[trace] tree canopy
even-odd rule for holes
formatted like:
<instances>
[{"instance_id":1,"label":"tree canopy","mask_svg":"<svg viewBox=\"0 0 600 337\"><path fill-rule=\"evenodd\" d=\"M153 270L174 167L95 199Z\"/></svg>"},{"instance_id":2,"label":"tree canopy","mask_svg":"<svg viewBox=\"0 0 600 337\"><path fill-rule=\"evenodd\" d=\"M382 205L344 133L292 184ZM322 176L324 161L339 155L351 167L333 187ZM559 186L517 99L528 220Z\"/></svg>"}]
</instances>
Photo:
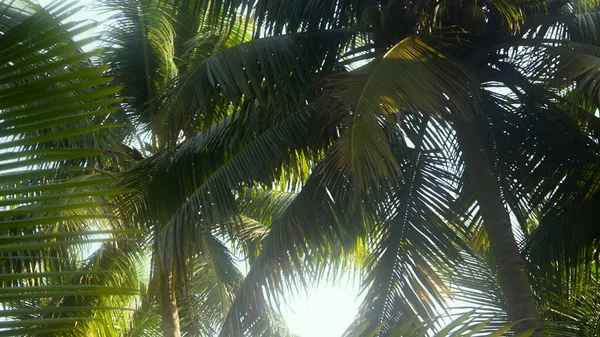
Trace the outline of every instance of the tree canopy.
<instances>
[{"instance_id":1,"label":"tree canopy","mask_svg":"<svg viewBox=\"0 0 600 337\"><path fill-rule=\"evenodd\" d=\"M600 58L597 28L600 4L591 0L554 1L486 0L330 0L308 1L103 0L101 6L112 14L100 39L104 49L85 53L81 48L96 38L76 38L91 25L66 21L77 7L59 2L45 8L24 1L0 1L0 183L0 268L2 316L0 335L89 336L291 336L278 312L283 297L310 284L339 277L339 270L348 270L361 278L364 301L344 336L450 336L515 334L597 336L600 326L598 287L599 232L596 215L600 183L598 73ZM456 302L465 304L452 323L435 323ZM237 268L235 255L243 256L250 270L245 276Z\"/></svg>"}]
</instances>

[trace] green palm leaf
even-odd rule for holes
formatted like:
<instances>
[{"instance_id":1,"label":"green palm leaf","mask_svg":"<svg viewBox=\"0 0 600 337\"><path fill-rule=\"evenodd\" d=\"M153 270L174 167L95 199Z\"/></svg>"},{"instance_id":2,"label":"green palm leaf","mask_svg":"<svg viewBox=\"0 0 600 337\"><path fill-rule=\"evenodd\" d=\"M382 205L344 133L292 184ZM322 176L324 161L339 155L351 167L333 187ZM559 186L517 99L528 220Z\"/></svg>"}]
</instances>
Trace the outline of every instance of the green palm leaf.
<instances>
[{"instance_id":1,"label":"green palm leaf","mask_svg":"<svg viewBox=\"0 0 600 337\"><path fill-rule=\"evenodd\" d=\"M454 200L454 187L450 184L454 178L451 162L447 161L440 149L436 137L444 132L443 126L426 118L407 121L405 128L407 137L414 143L414 149L409 148L399 140L395 140L392 147L397 159L402 162L401 167L404 180L401 185L395 186L389 200L382 207L382 213L385 217L377 228L377 233L374 237L374 249L366 264L368 272L363 285L363 290L367 292L354 328L347 331L348 337L356 332L355 328L362 325L358 322L372 322L368 330L376 328L382 333L389 330L392 325L412 319L417 315L423 319L436 315L436 305L440 308L444 306L444 293L448 294L449 290L440 277L448 270L452 270L460 259L454 243L460 241L444 218Z\"/></svg>"},{"instance_id":2,"label":"green palm leaf","mask_svg":"<svg viewBox=\"0 0 600 337\"><path fill-rule=\"evenodd\" d=\"M2 2L3 20L0 42L0 87L2 136L0 164L2 191L0 218L2 241L0 248L0 278L2 282L0 301L9 310L5 312L1 334L13 336L40 334L73 335L114 333L119 325L127 319L127 315L117 315L124 308L130 307L138 289L135 280L124 276L123 271L135 266L130 260L122 260L123 237L127 234L119 220L119 211L107 197L125 192L111 187L115 181L109 176L93 172L109 163L101 146L108 144L110 137L104 133L117 126L101 122L119 100L110 97L120 89L104 85L110 80L102 75L104 68L94 66L87 60L93 53L83 53L79 48L90 40L74 42L74 36L88 29L90 25L60 24L74 11L71 5L55 5L44 10L18 2ZM90 243L107 242L87 264L81 260Z\"/></svg>"},{"instance_id":3,"label":"green palm leaf","mask_svg":"<svg viewBox=\"0 0 600 337\"><path fill-rule=\"evenodd\" d=\"M172 110L183 111L183 115L198 120L208 126L214 121L220 121L240 106L257 103L266 115L273 115L279 112L294 111L306 105L306 99L318 90L317 83L318 75L332 71L333 63L322 60L335 60L349 41L357 32L353 29L322 32L311 34L291 34L252 40L233 46L233 42L242 42L234 30L223 37L223 46L217 45L211 53L202 53L201 57L192 55L187 64L187 70L180 76L171 95L173 103Z\"/></svg>"},{"instance_id":4,"label":"green palm leaf","mask_svg":"<svg viewBox=\"0 0 600 337\"><path fill-rule=\"evenodd\" d=\"M447 114L449 110L459 118L469 118L475 109L471 104L477 83L468 65L460 60L457 53L458 42L451 39L432 36L414 36L402 40L385 53L382 58L358 70L331 78L333 92L349 105L351 113L345 129L335 147L338 168L345 171L356 180L357 186L364 189L379 178L392 178L398 165L389 149L384 132L380 125L384 123L394 123L409 111L416 111L433 116Z\"/></svg>"}]
</instances>

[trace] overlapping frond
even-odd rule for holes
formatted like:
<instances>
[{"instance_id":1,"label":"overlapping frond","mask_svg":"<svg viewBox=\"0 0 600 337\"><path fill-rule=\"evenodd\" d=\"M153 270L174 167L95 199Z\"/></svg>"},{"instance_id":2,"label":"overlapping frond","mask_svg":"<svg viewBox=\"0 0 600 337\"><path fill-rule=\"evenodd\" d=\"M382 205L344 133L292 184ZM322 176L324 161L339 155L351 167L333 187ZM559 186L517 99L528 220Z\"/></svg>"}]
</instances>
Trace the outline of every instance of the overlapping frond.
<instances>
[{"instance_id":1,"label":"overlapping frond","mask_svg":"<svg viewBox=\"0 0 600 337\"><path fill-rule=\"evenodd\" d=\"M597 282L594 278L593 266L597 264L597 232L594 225L595 211L590 207L597 193L598 177L594 175L598 160L598 148L591 130L588 116L595 114L596 109L584 93L576 91L574 87L567 91L541 85L527 78L528 73L520 74L507 64L498 64L500 71L488 79L502 83L497 90L489 89L482 94L483 109L486 115L487 151L494 154L494 165L503 189L503 197L513 216L514 225L520 225L520 230L514 231L524 255L541 315L546 319L546 328L551 330L552 321L564 328L578 323L562 321L566 316L559 318L555 313L575 303L579 295L589 287L597 287Z\"/></svg>"},{"instance_id":2,"label":"overlapping frond","mask_svg":"<svg viewBox=\"0 0 600 337\"><path fill-rule=\"evenodd\" d=\"M335 211L328 209L336 206L332 204L325 189L318 189L314 183L305 186L293 201L271 226L269 234L263 242L263 248L250 270L230 311L221 334L222 336L234 335L238 336L253 335L254 322L260 321L268 314L256 307L256 303L263 303L270 299L276 303L279 296L283 295L285 291L295 292L302 287L310 276L313 269L321 265L329 264L326 260L333 244L338 240L342 243L350 228L341 228L336 217ZM338 214L344 217L349 215Z\"/></svg>"},{"instance_id":3,"label":"overlapping frond","mask_svg":"<svg viewBox=\"0 0 600 337\"><path fill-rule=\"evenodd\" d=\"M213 336L217 335L243 281L244 277L240 271L240 263L223 241L208 233L197 239L203 244L189 266L192 271L188 282L180 292L180 296L178 300L184 333L191 335L206 336ZM267 307L262 310L270 311L270 318L258 323L263 325L254 331L261 331L260 336L290 336L278 315Z\"/></svg>"},{"instance_id":4,"label":"overlapping frond","mask_svg":"<svg viewBox=\"0 0 600 337\"><path fill-rule=\"evenodd\" d=\"M109 72L114 78L114 83L122 86L121 96L126 98L124 108L125 120L130 133L137 133L136 127L149 127L159 131L162 119L158 112L162 105L161 97L164 93L165 85L178 74L178 69L175 63L174 41L175 37L171 6L167 4L161 4L152 0L102 0L102 8L113 14L107 21L108 25L102 37L106 51L102 56L104 60L110 67Z\"/></svg>"},{"instance_id":5,"label":"overlapping frond","mask_svg":"<svg viewBox=\"0 0 600 337\"><path fill-rule=\"evenodd\" d=\"M461 263L456 265L443 279L449 286L451 293L449 300L451 304L450 306L454 312L472 312L478 316L473 319L488 322L487 327L480 332L491 333L508 323L508 318L506 312L506 304L499 283L496 272L496 267L493 258L489 252L478 251L474 249L461 252ZM477 244L475 240L472 240L474 246Z\"/></svg>"},{"instance_id":6,"label":"overlapping frond","mask_svg":"<svg viewBox=\"0 0 600 337\"><path fill-rule=\"evenodd\" d=\"M335 147L338 169L345 171L356 183L358 188L367 189L369 185L380 183L383 178L394 179L398 165L390 151L382 125L386 123L395 124L409 111L415 111L430 116L448 115L449 110L459 118L469 118L474 110L472 100L477 100L476 81L468 64L461 60L458 51L459 40L432 36L413 36L401 41L385 53L383 57L353 72L342 74L331 79L334 94L339 96L344 103L349 105L349 118Z\"/></svg>"},{"instance_id":7,"label":"overlapping frond","mask_svg":"<svg viewBox=\"0 0 600 337\"><path fill-rule=\"evenodd\" d=\"M367 293L356 322L372 322L369 331L378 326L380 333L385 333L395 324L418 317L425 319L435 316L438 309L443 307L443 296L450 291L439 276L452 269L459 258L458 250L454 246L458 239L444 218L454 200L453 173L453 165L440 150L439 136L444 134L443 125L426 117L409 121L403 129L406 133L406 137L414 144L414 148L409 148L403 140L395 140L392 147L396 158L400 161L404 180L392 189L389 199L384 201L382 212L385 217L379 226L373 240L375 247L367 263L368 273L363 286ZM356 334L355 330L351 329L346 333L350 336Z\"/></svg>"},{"instance_id":8,"label":"overlapping frond","mask_svg":"<svg viewBox=\"0 0 600 337\"><path fill-rule=\"evenodd\" d=\"M557 297L550 297L549 299L552 316L552 320L548 325L548 331L557 334L568 336L596 336L600 331L600 310L599 306L600 300L597 287L589 287L580 294L568 300Z\"/></svg>"},{"instance_id":9,"label":"overlapping frond","mask_svg":"<svg viewBox=\"0 0 600 337\"><path fill-rule=\"evenodd\" d=\"M242 253L250 267L256 259L262 247L262 242L268 235L272 224L285 210L296 197L296 193L264 188L247 188L238 191L236 197L240 219L234 220L241 224L236 232L229 238L236 250Z\"/></svg>"},{"instance_id":10,"label":"overlapping frond","mask_svg":"<svg viewBox=\"0 0 600 337\"><path fill-rule=\"evenodd\" d=\"M117 336L126 332L131 319L132 313L137 304L135 300L139 292L140 261L136 245L123 238L118 241L105 243L93 253L75 273L65 273L59 285L43 282L39 284L48 296L52 296L51 300L41 308L25 304L17 310L22 312L18 319L24 322L31 320L35 322L33 326L40 326L35 332L31 331L27 334L38 336L79 336L83 335L96 336ZM46 333L59 328L51 334ZM25 296L34 295L27 292Z\"/></svg>"},{"instance_id":11,"label":"overlapping frond","mask_svg":"<svg viewBox=\"0 0 600 337\"><path fill-rule=\"evenodd\" d=\"M257 104L271 116L279 112L291 112L303 106L312 93L317 91L316 83L317 75L333 71L334 64L348 42L357 32L352 29L344 30L276 36L253 40L225 49L220 47L202 57L193 57L188 60L187 69L179 78L171 95L172 105L170 109L188 117L186 121L195 120L208 126L213 122L219 121L241 106ZM223 37L226 39L236 32L234 30Z\"/></svg>"},{"instance_id":12,"label":"overlapping frond","mask_svg":"<svg viewBox=\"0 0 600 337\"><path fill-rule=\"evenodd\" d=\"M556 212L569 211L569 224L577 222L592 230L597 184L593 138L582 141L594 121L588 112L583 133L578 121L562 118L556 97L577 85L589 96L597 97L597 47L567 41L569 30L561 23L530 40L521 39L519 28L528 17L578 6L588 11L593 1L558 2L497 0L460 7L466 2L398 1L374 2L380 25L372 24L364 29L375 43L347 51L358 31L327 29L365 24L358 19L369 4L354 0L308 1L196 1L145 1L146 9L167 11L156 27L169 26L159 38L169 46L160 58L184 73L168 85L168 95L160 95L168 77L147 71L156 65L145 62L141 84L156 84L154 103L161 115L156 123L174 138L184 129L185 142L144 161L131 171L126 185L142 192L125 203L138 211L140 220L156 227L159 264L203 269L198 280L213 305L204 309L211 326L226 318L221 336L262 335L273 316L267 301L297 289L311 277L319 278L326 266L336 265L360 236L375 235L367 283L370 287L356 329L364 322L379 335L396 330L396 324L417 315L422 319L434 315L447 290L442 274L459 259L456 233L449 228L447 213L455 204L457 177L463 173L457 148L443 144L447 127L431 121L421 134L414 125L423 116L442 116L455 121L479 114L480 98L485 111L478 119L493 131L487 150L502 184L504 198L528 237L533 222L556 218ZM206 288L219 279L215 267L208 272L209 260L202 259L202 238L209 238L222 254L221 265L232 266L225 247L211 236L216 232L253 243L243 248L253 254L251 271L242 283L233 268L222 274L239 288L235 300L224 286ZM341 55L371 58L375 53L382 56L359 70L330 77L328 87L314 86L321 75L336 71ZM500 53L492 47L478 64L495 76L476 72L469 56L480 41L484 47L502 42ZM244 194L256 187L271 186L274 181L295 190L288 200L263 193ZM514 95L480 94L479 80L504 82ZM463 256L471 265L453 269L457 273L476 272L478 277L493 276L475 256ZM491 298L480 295L492 283L472 284L466 281L463 294L483 303ZM582 39L591 39L594 31L592 11L575 21ZM578 134L570 146L562 148L552 134L564 130ZM326 119L330 134L313 143L314 124ZM383 16L394 13L407 27L392 27ZM327 105L314 98L319 91L336 94ZM539 238L568 222L537 228ZM230 30L238 15L256 19ZM407 121L410 125L402 127L414 148L405 143L397 126ZM270 37L246 42L249 25L257 37L266 34ZM477 213L472 196L465 196L468 212ZM469 33L460 36L443 26L460 27ZM211 24L208 35L195 35L206 22ZM192 133L202 127L208 130L195 138ZM563 249L573 239L563 235ZM471 322L484 330L482 318ZM511 82L493 76L518 77ZM139 25L144 41L152 41ZM480 227L478 244L486 235ZM336 104L344 106L333 111L326 110ZM541 104L536 95L549 96ZM223 18L235 12L229 22Z\"/></svg>"},{"instance_id":13,"label":"overlapping frond","mask_svg":"<svg viewBox=\"0 0 600 337\"><path fill-rule=\"evenodd\" d=\"M149 337L158 336L162 333L161 328L161 319L159 311L153 304L151 296L148 292L148 288L146 284L140 282L138 286L140 293L139 299L134 312L130 314L126 327L120 334L124 337Z\"/></svg>"},{"instance_id":14,"label":"overlapping frond","mask_svg":"<svg viewBox=\"0 0 600 337\"><path fill-rule=\"evenodd\" d=\"M212 234L206 233L194 239L200 242L199 252L188 267L192 270L189 282L180 294L178 301L181 307L180 314L182 316L183 330L192 335L207 336L213 336L217 334L239 287L243 280L243 276L236 265L235 258L224 244Z\"/></svg>"},{"instance_id":15,"label":"overlapping frond","mask_svg":"<svg viewBox=\"0 0 600 337\"><path fill-rule=\"evenodd\" d=\"M47 334L60 335L102 335L103 331L115 331L125 318L119 315L128 307L137 291L134 274L123 275L132 265L125 261L117 244L127 232L119 221L120 211L108 198L124 192L114 187L114 179L108 174L99 174L96 170L106 168L106 153L102 134L117 126L102 122L106 116L115 111L113 106L120 100L113 98L120 88L106 85L110 80L102 75L105 68L93 66L88 58L96 53L83 53L79 48L91 40L74 41L75 36L87 30L91 26L74 23L61 24L76 9L70 4L57 4L46 9L21 10L18 2L2 1L1 6L3 19L12 19L11 24L1 26L0 43L0 112L2 129L0 139L0 179L2 200L0 206L1 241L0 248L0 301L6 310L2 312L1 333L10 336ZM103 248L85 264L82 260L94 244L104 243ZM104 326L114 319L115 326Z\"/></svg>"},{"instance_id":16,"label":"overlapping frond","mask_svg":"<svg viewBox=\"0 0 600 337\"><path fill-rule=\"evenodd\" d=\"M441 316L421 322L415 319L406 321L396 324L386 334L381 334L381 328L377 327L373 329L363 326L358 330L361 336L375 337L373 336L397 337L428 336L441 337L450 336L454 337L463 336L482 336L493 337L502 336L508 332L512 326L511 324L505 324L499 327L491 328L490 319L486 319L474 312L467 312L467 313L450 317ZM528 332L516 336L526 337L532 334Z\"/></svg>"},{"instance_id":17,"label":"overlapping frond","mask_svg":"<svg viewBox=\"0 0 600 337\"><path fill-rule=\"evenodd\" d=\"M247 121L245 130L230 129L228 120L218 125L209 132L200 135L186 143L172 153L167 151L140 163L130 174L125 184L142 192L140 203L141 216L147 221L162 228L160 236L161 255L165 262L174 258L180 262L185 261L187 248L193 250L194 243L189 240L194 232L204 230L196 227L198 221L217 224L228 221L238 213L234 190L259 180L269 184L274 178L274 173L277 168L286 167L294 168L296 163L304 161L312 155L306 148L311 137L310 122L314 113L309 106L302 111L291 115L272 125L255 125L252 130L252 119ZM303 177L302 169L293 169L291 176ZM252 117L256 123L259 119L259 113Z\"/></svg>"}]
</instances>

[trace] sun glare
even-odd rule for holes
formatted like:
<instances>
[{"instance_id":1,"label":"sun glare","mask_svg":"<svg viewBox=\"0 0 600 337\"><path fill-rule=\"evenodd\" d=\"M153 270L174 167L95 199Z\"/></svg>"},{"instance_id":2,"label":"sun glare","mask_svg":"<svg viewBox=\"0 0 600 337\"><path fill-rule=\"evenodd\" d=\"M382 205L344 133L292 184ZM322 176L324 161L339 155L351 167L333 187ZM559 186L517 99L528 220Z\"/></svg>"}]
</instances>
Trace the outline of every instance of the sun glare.
<instances>
[{"instance_id":1,"label":"sun glare","mask_svg":"<svg viewBox=\"0 0 600 337\"><path fill-rule=\"evenodd\" d=\"M305 297L304 294L297 296L290 301L290 309L284 311L283 315L292 333L302 337L332 337L341 336L354 319L360 302L357 298L358 290L357 286L350 283L347 286L343 285L323 285L309 289Z\"/></svg>"}]
</instances>

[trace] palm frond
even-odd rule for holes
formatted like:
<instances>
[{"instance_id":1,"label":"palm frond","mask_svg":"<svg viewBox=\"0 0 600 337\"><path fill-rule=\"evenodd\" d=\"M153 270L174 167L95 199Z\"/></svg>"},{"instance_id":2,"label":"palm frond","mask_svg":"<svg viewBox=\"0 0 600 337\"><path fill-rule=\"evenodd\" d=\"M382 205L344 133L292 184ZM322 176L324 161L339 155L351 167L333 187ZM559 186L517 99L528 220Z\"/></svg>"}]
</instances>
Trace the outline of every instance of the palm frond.
<instances>
[{"instance_id":1,"label":"palm frond","mask_svg":"<svg viewBox=\"0 0 600 337\"><path fill-rule=\"evenodd\" d=\"M482 320L480 316L473 312L468 312L454 318L440 317L422 322L413 319L395 325L389 332L382 334L380 328L370 329L363 327L360 330L360 336L365 336L372 337L376 336L395 337L428 336L441 337L450 336L454 337L463 336L483 336L492 337L503 336L511 329L511 325L506 324L498 328L492 329L492 332L485 332L489 327L490 320ZM531 336L530 332L517 335L522 337ZM438 326L445 326L439 330Z\"/></svg>"},{"instance_id":2,"label":"palm frond","mask_svg":"<svg viewBox=\"0 0 600 337\"><path fill-rule=\"evenodd\" d=\"M40 325L38 336L44 335L41 331L55 328L68 329L59 334L66 336L75 336L88 335L93 336L118 335L126 331L134 309L136 305L135 298L139 293L139 272L140 262L136 253L137 247L125 240L103 244L84 264L68 281L56 286L50 283L44 285L46 296L52 296L51 301L42 308L36 307L28 308L29 314L23 313L19 316L20 321L34 320L33 326ZM30 293L25 296L36 296Z\"/></svg>"},{"instance_id":3,"label":"palm frond","mask_svg":"<svg viewBox=\"0 0 600 337\"><path fill-rule=\"evenodd\" d=\"M491 95L493 101L490 105L490 134L494 139L489 147L497 154L497 169L504 187L504 195L521 227L527 241L522 250L537 267L532 270L535 280L547 283L540 287L562 296L578 289L580 283L591 277L588 266L598 261L593 252L597 249L598 233L595 229L595 209L592 205L597 202L598 182L597 167L600 161L598 144L588 135L586 124L580 122L580 105L575 101L566 100L551 93L534 100L523 100L520 105L514 104L509 96ZM556 100L565 106L554 104L550 100ZM579 275L580 268L589 272ZM531 92L534 88L524 87Z\"/></svg>"},{"instance_id":4,"label":"palm frond","mask_svg":"<svg viewBox=\"0 0 600 337\"><path fill-rule=\"evenodd\" d=\"M425 319L436 316L436 310L444 305L444 294L450 292L439 275L452 268L459 259L458 251L454 245L458 239L444 218L454 200L452 164L445 158L440 150L437 137L444 133L443 126L425 117L420 119L408 120L405 125L406 135L414 144L414 148L408 148L404 141L394 141L393 151L400 162L404 181L393 189L389 199L384 202L382 213L385 217L382 224L378 226L374 241L375 247L367 262L368 274L364 281L363 288L367 293L359 312L358 321L371 322L370 330L378 326L379 333L385 333L395 324L418 317ZM357 331L351 330L346 333L351 335Z\"/></svg>"},{"instance_id":5,"label":"palm frond","mask_svg":"<svg viewBox=\"0 0 600 337\"><path fill-rule=\"evenodd\" d=\"M2 283L0 300L5 307L2 333L14 336L53 333L60 335L77 335L73 328L86 335L100 326L117 317L117 313L128 306L137 291L131 280L121 277L124 265L111 258L112 267L95 265L92 261L83 270L81 256L94 243L119 240L126 232L118 220L119 210L109 200L109 196L125 192L111 187L115 181L108 175L93 173L105 163L105 151L101 148L103 131L117 126L102 122L119 99L111 98L120 88L104 85L111 80L103 76L104 68L93 66L87 59L92 55L81 52L80 47L90 40L75 42L73 37L87 29L90 25L60 24L74 10L71 4L57 4L44 10L21 11L16 2L2 2L3 18L14 14L12 24L2 26L0 38L0 111L2 128L0 162L2 197L0 216L2 238L0 272ZM76 298L87 298L95 303L73 301ZM118 319L115 326L105 327L112 330L123 321Z\"/></svg>"},{"instance_id":6,"label":"palm frond","mask_svg":"<svg viewBox=\"0 0 600 337\"><path fill-rule=\"evenodd\" d=\"M338 160L337 167L356 180L357 186L364 189L376 180L385 178L390 179L395 176L398 164L394 159L390 151L381 125L387 122L393 124L409 111L416 111L428 115L438 116L452 111L460 118L468 118L474 109L471 102L476 96L476 81L468 65L461 61L456 53L458 42L451 39L426 36L413 36L398 43L393 47L380 59L353 72L339 75L331 79L333 93L341 98L342 102L348 104L348 108L351 113L347 124L334 148ZM453 74L448 74L449 69Z\"/></svg>"},{"instance_id":7,"label":"palm frond","mask_svg":"<svg viewBox=\"0 0 600 337\"><path fill-rule=\"evenodd\" d=\"M243 281L243 276L236 265L236 260L224 243L208 232L195 239L202 243L198 250L199 254L194 258L189 267L192 272L186 288L181 291L178 301L181 306L180 313L182 317L183 330L193 335L206 336L213 336L217 334L239 287Z\"/></svg>"},{"instance_id":8,"label":"palm frond","mask_svg":"<svg viewBox=\"0 0 600 337\"><path fill-rule=\"evenodd\" d=\"M114 77L114 83L122 86L121 96L126 98L124 112L128 114L129 127L135 130L136 125L159 130L162 120L158 113L161 106L161 98L164 93L165 87L178 73L178 69L176 65L174 45L175 33L173 26L172 9L169 5L150 0L103 0L101 7L114 14L107 20L108 26L102 38L104 44L107 49L103 56L105 62L110 65L109 74Z\"/></svg>"},{"instance_id":9,"label":"palm frond","mask_svg":"<svg viewBox=\"0 0 600 337\"><path fill-rule=\"evenodd\" d=\"M236 219L239 230L235 231L228 236L234 247L238 251L243 255L251 267L262 248L262 242L268 235L273 222L280 216L296 197L297 193L276 190L263 188L247 188L238 191L237 202L240 219Z\"/></svg>"},{"instance_id":10,"label":"palm frond","mask_svg":"<svg viewBox=\"0 0 600 337\"><path fill-rule=\"evenodd\" d=\"M550 308L552 319L547 325L547 331L567 336L594 336L598 334L600 327L599 305L600 301L596 287L590 287L581 294L568 300L556 297L550 297Z\"/></svg>"},{"instance_id":11,"label":"palm frond","mask_svg":"<svg viewBox=\"0 0 600 337\"><path fill-rule=\"evenodd\" d=\"M136 311L132 313L128 322L127 328L122 335L125 337L149 337L158 336L162 333L161 324L161 318L158 309L154 306L145 286L146 285L140 285L140 289L142 290L141 296L141 303L137 306Z\"/></svg>"},{"instance_id":12,"label":"palm frond","mask_svg":"<svg viewBox=\"0 0 600 337\"><path fill-rule=\"evenodd\" d=\"M456 265L453 269L447 276L443 276L451 291L450 302L449 306L453 312L471 312L478 316L473 320L487 321L487 326L480 331L483 333L491 333L496 329L500 328L508 323L508 318L506 312L506 306L497 276L495 263L490 253L474 250L461 252L462 259L460 264ZM475 247L477 241L472 241Z\"/></svg>"},{"instance_id":13,"label":"palm frond","mask_svg":"<svg viewBox=\"0 0 600 337\"><path fill-rule=\"evenodd\" d=\"M309 95L318 90L316 83L317 75L333 71L334 64L331 60L336 61L344 47L356 32L350 29L344 30L276 36L253 40L221 50L217 49L212 53L201 58L195 57L190 59L186 72L182 74L175 84L171 99L174 104L171 109L192 119L209 127L213 121L219 121L244 104L254 104L254 99L266 113L274 114L278 111L293 111L304 105Z\"/></svg>"},{"instance_id":14,"label":"palm frond","mask_svg":"<svg viewBox=\"0 0 600 337\"><path fill-rule=\"evenodd\" d=\"M594 252L598 250L595 209L591 205L597 202L598 178L595 174L598 163L598 146L590 129L588 115L593 115L596 110L584 93L578 92L573 88L567 91L544 87L513 71L508 66L500 66L503 75L493 78L505 84L507 93L489 92L482 94L488 125L488 151L495 154L495 169L500 178L504 197L522 231L521 251L526 258L534 292L541 314L551 321L559 318L554 313L562 311L558 307L573 305L578 297L589 287L597 287L594 269L598 262ZM564 321L564 327L568 327L571 323Z\"/></svg>"},{"instance_id":15,"label":"palm frond","mask_svg":"<svg viewBox=\"0 0 600 337\"><path fill-rule=\"evenodd\" d=\"M204 231L193 224L201 220L206 223L218 223L227 222L238 213L234 195L236 189L254 181L263 181L267 183L273 181L273 170L283 166L293 167L295 163L313 155L306 148L311 135L309 126L313 115L312 109L307 108L303 111L293 114L272 125L252 129L252 121L248 120L247 136L229 128L229 122L225 121L209 132L202 134L186 143L173 152L167 151L140 163L126 179L126 185L141 192L141 204L142 215L148 223L156 224L162 228L160 236L161 253L164 263L174 258L180 262L184 262L187 248L193 251L194 242L189 241L195 231ZM304 173L296 171L292 176L302 177ZM259 113L252 118L259 118ZM177 236L181 241L174 240Z\"/></svg>"}]
</instances>

